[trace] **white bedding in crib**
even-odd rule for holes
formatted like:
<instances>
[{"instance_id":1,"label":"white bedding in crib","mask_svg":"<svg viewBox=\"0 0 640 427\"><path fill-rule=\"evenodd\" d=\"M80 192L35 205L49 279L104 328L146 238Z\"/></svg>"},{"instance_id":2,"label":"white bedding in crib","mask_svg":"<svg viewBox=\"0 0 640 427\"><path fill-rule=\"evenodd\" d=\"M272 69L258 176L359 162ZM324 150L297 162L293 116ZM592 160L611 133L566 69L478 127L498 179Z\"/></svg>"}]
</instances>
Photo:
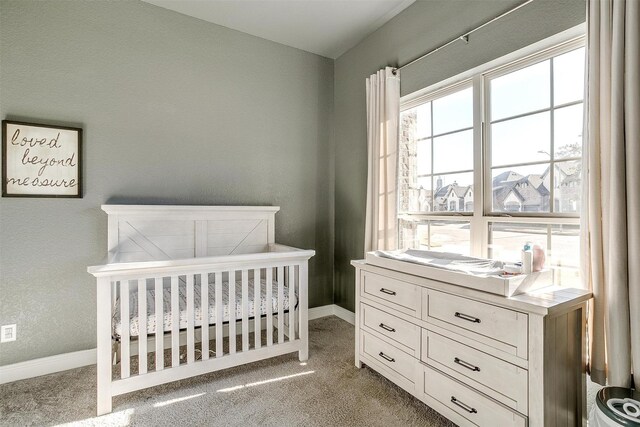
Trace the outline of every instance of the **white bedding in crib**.
<instances>
[{"instance_id":1,"label":"white bedding in crib","mask_svg":"<svg viewBox=\"0 0 640 427\"><path fill-rule=\"evenodd\" d=\"M147 313L147 334L154 334L156 330L155 299L155 290L148 288L146 297ZM138 294L136 290L130 296L130 332L130 336L138 336L140 325L138 313ZM170 288L165 286L163 290L163 319L165 333L172 330L171 299ZM179 329L187 328L186 291L186 284L179 283ZM194 290L194 304L195 308L194 317L194 326L202 326L201 293L200 285L195 285ZM208 289L209 309L209 325L216 324L215 299L215 289L213 283L209 283ZM242 283L238 280L235 285L235 319L242 319ZM227 282L223 282L222 290L223 308L223 318L225 322L229 320L229 288ZM253 317L255 313L254 294L254 281L249 279L248 284L248 317ZM121 332L120 301L117 301L112 323L114 336L120 336ZM261 279L260 304L260 315L267 315L266 281ZM278 312L278 287L277 282L273 282L270 301L273 314ZM290 304L288 287L284 285L284 297L283 302L284 310L289 310ZM297 294L296 299L293 303L294 308L297 304Z\"/></svg>"}]
</instances>

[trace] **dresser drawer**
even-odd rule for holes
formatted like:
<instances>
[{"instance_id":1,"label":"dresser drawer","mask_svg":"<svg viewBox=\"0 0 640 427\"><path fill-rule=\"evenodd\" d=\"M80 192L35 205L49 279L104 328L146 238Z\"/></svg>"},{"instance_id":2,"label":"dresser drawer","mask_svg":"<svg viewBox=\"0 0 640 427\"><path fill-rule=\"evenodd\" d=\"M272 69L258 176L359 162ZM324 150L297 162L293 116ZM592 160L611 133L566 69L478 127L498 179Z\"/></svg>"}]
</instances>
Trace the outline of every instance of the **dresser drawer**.
<instances>
[{"instance_id":1,"label":"dresser drawer","mask_svg":"<svg viewBox=\"0 0 640 427\"><path fill-rule=\"evenodd\" d=\"M417 360L403 351L384 341L366 332L362 331L361 336L360 350L361 354L399 375L410 382L415 384Z\"/></svg>"},{"instance_id":2,"label":"dresser drawer","mask_svg":"<svg viewBox=\"0 0 640 427\"><path fill-rule=\"evenodd\" d=\"M424 390L421 391L471 423L480 426L522 426L526 426L526 418L455 380L429 367L423 367L424 382Z\"/></svg>"},{"instance_id":3,"label":"dresser drawer","mask_svg":"<svg viewBox=\"0 0 640 427\"><path fill-rule=\"evenodd\" d=\"M360 317L361 327L365 329L385 336L394 346L398 347L417 358L420 357L421 333L421 328L418 326L394 316L390 314L365 304L360 304Z\"/></svg>"},{"instance_id":4,"label":"dresser drawer","mask_svg":"<svg viewBox=\"0 0 640 427\"><path fill-rule=\"evenodd\" d=\"M422 360L429 365L434 367L459 380L490 395L495 399L508 406L526 415L528 402L527 397L528 374L526 370L461 343L455 341L431 331L423 330L423 349Z\"/></svg>"},{"instance_id":5,"label":"dresser drawer","mask_svg":"<svg viewBox=\"0 0 640 427\"><path fill-rule=\"evenodd\" d=\"M501 350L525 359L528 357L527 350L528 315L519 312L433 290L429 290L426 294L425 311L423 318L427 320L476 340L480 339L485 343Z\"/></svg>"},{"instance_id":6,"label":"dresser drawer","mask_svg":"<svg viewBox=\"0 0 640 427\"><path fill-rule=\"evenodd\" d=\"M363 271L361 278L361 295L399 311L419 318L421 307L421 288L413 284L394 279L374 273Z\"/></svg>"}]
</instances>

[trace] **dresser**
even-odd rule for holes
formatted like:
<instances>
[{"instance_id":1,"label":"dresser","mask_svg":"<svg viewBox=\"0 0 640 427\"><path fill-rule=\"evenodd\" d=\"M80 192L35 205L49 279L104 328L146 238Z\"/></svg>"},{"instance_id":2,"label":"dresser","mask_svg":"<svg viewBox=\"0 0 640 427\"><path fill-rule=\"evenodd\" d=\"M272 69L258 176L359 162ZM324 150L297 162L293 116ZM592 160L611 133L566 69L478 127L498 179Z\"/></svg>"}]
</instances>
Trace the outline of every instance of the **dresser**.
<instances>
[{"instance_id":1,"label":"dresser","mask_svg":"<svg viewBox=\"0 0 640 427\"><path fill-rule=\"evenodd\" d=\"M440 272L437 280L369 264L363 261L351 261L356 270L356 311L355 364L359 369L364 365L376 371L455 423L462 426L565 426L586 425L585 324L586 305L592 294L583 290L551 287L528 294L506 297L447 283Z\"/></svg>"}]
</instances>

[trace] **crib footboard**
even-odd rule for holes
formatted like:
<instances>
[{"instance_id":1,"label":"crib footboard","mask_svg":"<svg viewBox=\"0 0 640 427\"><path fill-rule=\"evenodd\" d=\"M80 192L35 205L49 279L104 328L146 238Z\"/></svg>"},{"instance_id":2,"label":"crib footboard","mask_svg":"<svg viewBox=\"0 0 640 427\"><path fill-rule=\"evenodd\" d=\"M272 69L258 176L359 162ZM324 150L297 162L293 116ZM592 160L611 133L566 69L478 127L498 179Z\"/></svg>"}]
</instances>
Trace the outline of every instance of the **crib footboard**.
<instances>
[{"instance_id":1,"label":"crib footboard","mask_svg":"<svg viewBox=\"0 0 640 427\"><path fill-rule=\"evenodd\" d=\"M97 278L97 415L111 412L113 396L292 352L298 352L300 361L308 359L308 260L315 252L281 248L280 252L234 256L199 258L180 260L114 264L91 267L87 270Z\"/></svg>"}]
</instances>

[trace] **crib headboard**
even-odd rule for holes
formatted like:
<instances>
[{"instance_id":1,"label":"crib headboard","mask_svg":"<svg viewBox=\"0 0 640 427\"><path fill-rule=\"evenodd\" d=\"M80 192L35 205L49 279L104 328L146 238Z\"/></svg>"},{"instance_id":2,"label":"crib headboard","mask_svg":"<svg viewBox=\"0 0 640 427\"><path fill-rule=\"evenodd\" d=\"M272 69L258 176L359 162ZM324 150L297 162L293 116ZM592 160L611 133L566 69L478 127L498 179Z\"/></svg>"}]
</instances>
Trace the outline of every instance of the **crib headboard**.
<instances>
[{"instance_id":1,"label":"crib headboard","mask_svg":"<svg viewBox=\"0 0 640 427\"><path fill-rule=\"evenodd\" d=\"M117 254L117 262L155 261L199 257L263 252L268 250L269 245L275 243L275 215L280 209L275 206L186 206L164 205L103 205L101 209L108 214L108 252L113 255Z\"/></svg>"}]
</instances>

